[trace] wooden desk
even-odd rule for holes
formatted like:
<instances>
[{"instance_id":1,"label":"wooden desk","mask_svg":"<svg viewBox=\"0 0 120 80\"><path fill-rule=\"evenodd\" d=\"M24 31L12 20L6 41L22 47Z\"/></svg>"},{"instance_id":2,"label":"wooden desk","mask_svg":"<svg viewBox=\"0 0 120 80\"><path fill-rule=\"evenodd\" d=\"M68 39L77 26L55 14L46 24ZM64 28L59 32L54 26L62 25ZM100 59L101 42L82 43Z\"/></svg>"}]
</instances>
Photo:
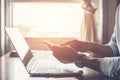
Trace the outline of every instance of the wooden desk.
<instances>
[{"instance_id":1,"label":"wooden desk","mask_svg":"<svg viewBox=\"0 0 120 80\"><path fill-rule=\"evenodd\" d=\"M38 77L34 77L34 78L29 76L29 75L26 71L19 58L17 57L9 57L10 54L9 53L1 57L0 58L0 80L111 80L111 79L103 75L98 72L95 71L88 68L84 68L82 69L84 73L83 76L83 78L79 79L78 79L74 77L60 78L50 78Z\"/></svg>"}]
</instances>

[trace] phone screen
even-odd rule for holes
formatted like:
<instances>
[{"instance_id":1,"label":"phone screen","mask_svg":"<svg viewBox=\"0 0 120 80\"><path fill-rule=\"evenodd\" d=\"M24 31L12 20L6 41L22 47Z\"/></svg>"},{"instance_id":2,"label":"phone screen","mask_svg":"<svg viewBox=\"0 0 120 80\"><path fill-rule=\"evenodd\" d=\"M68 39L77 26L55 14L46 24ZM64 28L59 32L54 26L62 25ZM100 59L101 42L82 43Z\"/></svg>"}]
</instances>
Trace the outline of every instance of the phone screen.
<instances>
[{"instance_id":1,"label":"phone screen","mask_svg":"<svg viewBox=\"0 0 120 80\"><path fill-rule=\"evenodd\" d=\"M45 43L50 46L54 46L54 44L46 40L44 40Z\"/></svg>"}]
</instances>

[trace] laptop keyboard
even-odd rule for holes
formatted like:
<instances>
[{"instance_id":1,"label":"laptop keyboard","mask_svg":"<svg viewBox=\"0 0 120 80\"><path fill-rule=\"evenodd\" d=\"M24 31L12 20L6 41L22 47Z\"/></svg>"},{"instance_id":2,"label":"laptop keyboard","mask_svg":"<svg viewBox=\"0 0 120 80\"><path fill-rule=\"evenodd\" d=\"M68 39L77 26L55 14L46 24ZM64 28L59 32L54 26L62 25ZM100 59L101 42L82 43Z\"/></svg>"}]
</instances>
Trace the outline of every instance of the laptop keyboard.
<instances>
[{"instance_id":1,"label":"laptop keyboard","mask_svg":"<svg viewBox=\"0 0 120 80\"><path fill-rule=\"evenodd\" d=\"M33 69L31 70L37 73L42 72L46 73L50 72L54 73L58 72L62 72L60 71L62 70L59 63L57 64L53 61L37 61Z\"/></svg>"},{"instance_id":2,"label":"laptop keyboard","mask_svg":"<svg viewBox=\"0 0 120 80\"><path fill-rule=\"evenodd\" d=\"M51 74L51 72L54 76L55 74L58 75L62 75L60 74L64 75L63 74L67 76L67 75L70 76L74 74L76 75L77 74L81 75L77 72L79 71L78 67L77 67L73 64L63 64L54 57L51 52L44 52L44 51L40 53L38 54L39 53L35 53L35 59L36 57L35 63L33 60L34 64L34 67L33 65L31 70L30 68L30 73L35 73L32 75L45 74Z\"/></svg>"}]
</instances>

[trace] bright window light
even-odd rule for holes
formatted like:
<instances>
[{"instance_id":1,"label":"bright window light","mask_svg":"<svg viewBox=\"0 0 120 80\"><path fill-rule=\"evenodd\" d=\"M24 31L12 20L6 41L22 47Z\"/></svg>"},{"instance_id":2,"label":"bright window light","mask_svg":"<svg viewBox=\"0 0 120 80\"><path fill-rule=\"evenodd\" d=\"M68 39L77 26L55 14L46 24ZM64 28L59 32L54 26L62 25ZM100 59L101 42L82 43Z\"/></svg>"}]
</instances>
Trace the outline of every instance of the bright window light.
<instances>
[{"instance_id":1,"label":"bright window light","mask_svg":"<svg viewBox=\"0 0 120 80\"><path fill-rule=\"evenodd\" d=\"M81 7L80 8L80 3L63 3L47 2L15 2L11 5L13 5L13 27L15 27L19 28L25 37L68 37L79 38L80 32L80 27L83 15L83 11Z\"/></svg>"}]
</instances>

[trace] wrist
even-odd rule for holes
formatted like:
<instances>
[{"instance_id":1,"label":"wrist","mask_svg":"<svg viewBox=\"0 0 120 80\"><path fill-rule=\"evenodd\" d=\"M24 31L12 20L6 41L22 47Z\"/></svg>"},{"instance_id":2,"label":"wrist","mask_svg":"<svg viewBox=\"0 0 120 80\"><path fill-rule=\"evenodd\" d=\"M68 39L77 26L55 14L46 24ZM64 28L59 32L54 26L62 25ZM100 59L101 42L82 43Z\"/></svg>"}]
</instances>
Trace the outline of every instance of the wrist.
<instances>
[{"instance_id":1,"label":"wrist","mask_svg":"<svg viewBox=\"0 0 120 80\"><path fill-rule=\"evenodd\" d=\"M95 47L95 43L89 43L88 48L89 46L89 51L93 52L93 51Z\"/></svg>"},{"instance_id":2,"label":"wrist","mask_svg":"<svg viewBox=\"0 0 120 80\"><path fill-rule=\"evenodd\" d=\"M82 54L78 54L78 55L75 59L75 65L80 68L83 68L84 66L83 61L85 56L86 58L86 55Z\"/></svg>"}]
</instances>

